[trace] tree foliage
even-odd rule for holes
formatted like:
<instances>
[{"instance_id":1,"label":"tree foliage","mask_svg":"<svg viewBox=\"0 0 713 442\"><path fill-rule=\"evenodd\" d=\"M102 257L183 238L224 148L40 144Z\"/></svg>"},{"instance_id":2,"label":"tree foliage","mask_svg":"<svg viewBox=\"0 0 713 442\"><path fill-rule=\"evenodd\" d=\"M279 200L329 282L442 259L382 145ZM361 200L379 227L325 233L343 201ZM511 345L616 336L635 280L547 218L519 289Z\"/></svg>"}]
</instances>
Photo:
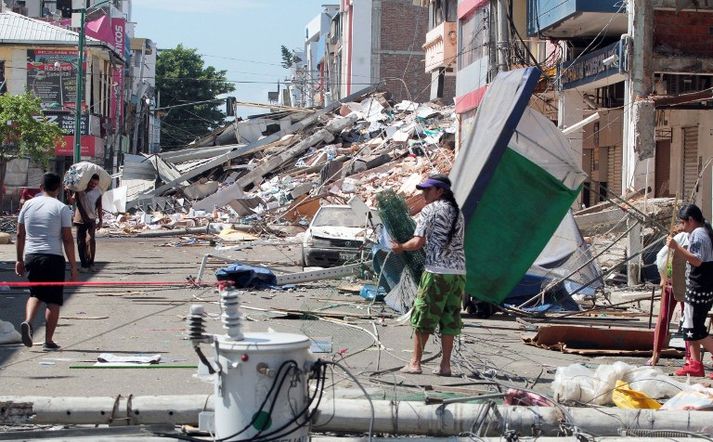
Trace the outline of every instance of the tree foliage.
<instances>
[{"instance_id":1,"label":"tree foliage","mask_svg":"<svg viewBox=\"0 0 713 442\"><path fill-rule=\"evenodd\" d=\"M289 50L286 46L282 45L281 50L282 63L281 64L283 68L288 69L294 65L302 61L300 57L295 54L297 53L293 50Z\"/></svg>"},{"instance_id":2,"label":"tree foliage","mask_svg":"<svg viewBox=\"0 0 713 442\"><path fill-rule=\"evenodd\" d=\"M46 167L50 159L54 154L56 145L63 142L61 129L56 124L48 122L42 113L39 98L28 92L21 95L0 94L0 140L1 144L0 151L0 160L4 171L4 165L7 160L16 157L30 158L35 163L40 164Z\"/></svg>"},{"instance_id":3,"label":"tree foliage","mask_svg":"<svg viewBox=\"0 0 713 442\"><path fill-rule=\"evenodd\" d=\"M160 93L160 107L167 107L216 99L220 95L235 90L234 86L226 79L226 70L218 70L212 66L206 66L196 49L190 49L179 45L175 48L159 52L156 66L157 86ZM169 109L162 115L161 138L163 148L179 147L188 144L197 138L205 135L221 125L224 121L226 115L220 108L221 102L215 102Z\"/></svg>"}]
</instances>

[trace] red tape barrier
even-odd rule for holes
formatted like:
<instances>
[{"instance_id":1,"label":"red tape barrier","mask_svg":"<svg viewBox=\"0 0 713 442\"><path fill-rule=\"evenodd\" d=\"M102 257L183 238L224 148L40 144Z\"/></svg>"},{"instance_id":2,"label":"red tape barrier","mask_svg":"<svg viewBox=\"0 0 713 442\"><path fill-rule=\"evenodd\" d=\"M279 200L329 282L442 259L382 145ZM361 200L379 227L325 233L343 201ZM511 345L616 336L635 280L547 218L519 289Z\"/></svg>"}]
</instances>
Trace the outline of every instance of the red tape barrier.
<instances>
[{"instance_id":1,"label":"red tape barrier","mask_svg":"<svg viewBox=\"0 0 713 442\"><path fill-rule=\"evenodd\" d=\"M0 286L13 287L31 287L54 286L67 286L71 287L82 286L185 286L189 287L204 286L208 286L205 284L199 284L194 281L179 281L181 282L169 281L165 282L161 281L147 281L143 282L137 281L80 281L24 282L14 282L0 281Z\"/></svg>"}]
</instances>

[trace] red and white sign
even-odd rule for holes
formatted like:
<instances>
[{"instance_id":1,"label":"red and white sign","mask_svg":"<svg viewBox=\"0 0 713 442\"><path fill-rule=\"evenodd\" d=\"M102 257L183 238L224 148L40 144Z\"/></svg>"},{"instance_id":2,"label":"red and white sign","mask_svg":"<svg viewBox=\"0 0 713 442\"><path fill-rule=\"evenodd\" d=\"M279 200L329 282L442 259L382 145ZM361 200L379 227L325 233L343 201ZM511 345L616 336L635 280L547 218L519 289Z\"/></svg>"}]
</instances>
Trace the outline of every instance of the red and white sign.
<instances>
[{"instance_id":1,"label":"red and white sign","mask_svg":"<svg viewBox=\"0 0 713 442\"><path fill-rule=\"evenodd\" d=\"M89 135L82 135L80 140L81 150L81 157L94 157L96 152L96 137ZM65 146L57 145L55 148L55 152L56 156L73 156L74 150L74 136L64 136Z\"/></svg>"}]
</instances>

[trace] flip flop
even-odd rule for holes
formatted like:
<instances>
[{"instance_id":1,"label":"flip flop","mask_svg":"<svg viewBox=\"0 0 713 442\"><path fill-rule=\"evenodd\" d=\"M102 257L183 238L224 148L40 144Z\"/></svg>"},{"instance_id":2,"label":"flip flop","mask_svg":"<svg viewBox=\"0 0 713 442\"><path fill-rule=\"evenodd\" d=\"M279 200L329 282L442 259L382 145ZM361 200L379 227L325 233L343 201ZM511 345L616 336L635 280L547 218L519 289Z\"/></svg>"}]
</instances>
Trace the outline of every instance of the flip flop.
<instances>
[{"instance_id":1,"label":"flip flop","mask_svg":"<svg viewBox=\"0 0 713 442\"><path fill-rule=\"evenodd\" d=\"M433 375L444 377L450 377L452 376L452 372L448 371L442 371L439 369L434 369L432 372Z\"/></svg>"},{"instance_id":2,"label":"flip flop","mask_svg":"<svg viewBox=\"0 0 713 442\"><path fill-rule=\"evenodd\" d=\"M422 374L422 370L420 369L415 369L409 366L405 366L399 370L400 373L411 374Z\"/></svg>"}]
</instances>

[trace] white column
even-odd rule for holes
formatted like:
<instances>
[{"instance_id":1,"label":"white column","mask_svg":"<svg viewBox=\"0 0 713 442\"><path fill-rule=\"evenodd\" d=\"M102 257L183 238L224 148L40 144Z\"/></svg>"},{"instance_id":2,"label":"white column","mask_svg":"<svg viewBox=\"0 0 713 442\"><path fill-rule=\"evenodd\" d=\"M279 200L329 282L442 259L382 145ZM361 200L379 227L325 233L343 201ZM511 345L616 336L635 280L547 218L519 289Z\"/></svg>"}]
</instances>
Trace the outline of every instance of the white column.
<instances>
[{"instance_id":1,"label":"white column","mask_svg":"<svg viewBox=\"0 0 713 442\"><path fill-rule=\"evenodd\" d=\"M564 90L559 93L558 118L558 127L563 130L577 123L581 122L584 118L584 111L586 107L582 94L575 89ZM576 155L580 160L579 164L581 168L581 163L583 144L583 127L568 134L567 136ZM577 206L581 207L581 193L577 201Z\"/></svg>"},{"instance_id":2,"label":"white column","mask_svg":"<svg viewBox=\"0 0 713 442\"><path fill-rule=\"evenodd\" d=\"M653 48L653 7L650 0L629 0L628 5L628 19L629 45L627 49L629 61L629 73L625 85L625 99L623 137L623 149L622 192L635 191L653 186L655 169L653 159L655 148L654 134L655 130L655 106L650 97L653 91L653 63L651 55ZM631 230L628 236L628 252L631 257L642 249L641 226L639 225ZM638 284L640 280L641 257L639 256L628 262L628 282L630 286Z\"/></svg>"},{"instance_id":3,"label":"white column","mask_svg":"<svg viewBox=\"0 0 713 442\"><path fill-rule=\"evenodd\" d=\"M629 68L628 77L625 83L625 96L623 145L624 149L622 179L622 192L637 191L653 185L655 140L655 108L650 96L653 91L653 61L651 55L653 48L653 7L649 0L631 0L628 4L629 30L628 47Z\"/></svg>"}]
</instances>

